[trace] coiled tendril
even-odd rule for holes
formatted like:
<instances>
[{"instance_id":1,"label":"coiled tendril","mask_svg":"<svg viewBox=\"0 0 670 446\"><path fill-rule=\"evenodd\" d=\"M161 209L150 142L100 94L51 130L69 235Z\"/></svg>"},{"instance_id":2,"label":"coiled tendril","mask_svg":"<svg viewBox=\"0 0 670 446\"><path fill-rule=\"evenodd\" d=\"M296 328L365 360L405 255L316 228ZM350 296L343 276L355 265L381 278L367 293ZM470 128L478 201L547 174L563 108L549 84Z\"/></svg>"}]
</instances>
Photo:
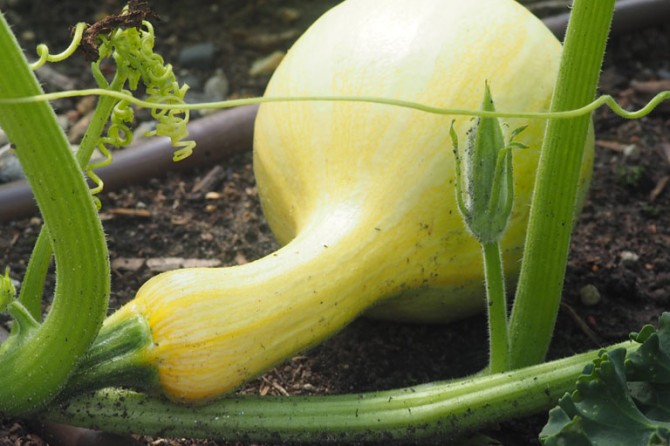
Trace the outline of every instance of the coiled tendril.
<instances>
[{"instance_id":1,"label":"coiled tendril","mask_svg":"<svg viewBox=\"0 0 670 446\"><path fill-rule=\"evenodd\" d=\"M122 147L131 143L133 134L128 125L133 122L134 117L134 113L128 101L122 100L115 105L112 111L111 118L111 124L107 130L106 135L101 137L97 145L99 152L103 155L103 159L89 163L86 168L86 172L88 176L95 185L91 190L94 201L99 210L101 207L101 201L95 196L103 190L104 184L102 180L95 172L95 170L108 165L112 163L113 158L108 146ZM123 92L130 94L128 91Z\"/></svg>"},{"instance_id":2,"label":"coiled tendril","mask_svg":"<svg viewBox=\"0 0 670 446\"><path fill-rule=\"evenodd\" d=\"M136 90L141 82L146 87L147 101L158 104L183 104L187 86L179 86L170 64L166 64L161 56L154 52L154 28L148 21L142 21L142 28L117 29L108 35L99 35L98 58L92 65L93 75L100 87L105 88L110 87L100 67L102 61L111 57L116 63L117 75L127 79L129 90ZM90 163L87 167L87 174L96 185L91 191L94 196L103 190L104 183L94 170L112 163L112 156L108 146L122 147L131 143L133 134L129 126L135 116L128 100L121 100L114 108L111 115L111 123L104 137L100 139L97 147L105 158L101 161ZM172 157L175 162L190 156L196 142L183 140L188 136L187 124L189 117L189 111L179 109L165 110L157 107L151 109L152 116L157 122L156 129L146 133L147 136L165 136L170 138L173 146L178 148Z\"/></svg>"},{"instance_id":3,"label":"coiled tendril","mask_svg":"<svg viewBox=\"0 0 670 446\"><path fill-rule=\"evenodd\" d=\"M36 51L39 57L37 61L33 62L30 66L32 70L36 70L44 65L48 62L59 62L65 60L75 52L82 39L84 30L86 27L86 23L80 22L74 28L74 35L71 44L63 52L56 54L50 54L49 47L45 44L41 44L37 46Z\"/></svg>"},{"instance_id":4,"label":"coiled tendril","mask_svg":"<svg viewBox=\"0 0 670 446\"><path fill-rule=\"evenodd\" d=\"M157 106L151 108L152 117L158 122L154 131L147 132L146 136L168 136L175 150L172 160L179 161L190 156L195 146L195 141L185 139L188 135L187 125L189 118L189 110L179 108L165 109L160 107L161 104L179 105L185 103L184 98L189 86L185 85L180 86L176 79L171 65L165 63L162 57L153 51L155 38L153 25L144 18L153 14L144 2L131 1L120 15L109 18L91 26L85 30L86 25L81 23L76 26L72 42L64 52L52 56L45 44L37 47L39 59L31 68L36 69L46 63L60 61L70 56L80 46L88 56L97 51L97 60L91 64L93 76L100 88L119 91L131 97L130 91L122 89L123 84L127 83L129 90L136 91L141 81L146 89L146 101ZM121 147L131 143L133 134L129 126L133 121L134 115L130 100L120 99L112 109L110 123L105 135L101 136L96 146L105 159L89 163L86 168L86 173L95 186L90 190L99 209L100 201L94 196L102 191L105 183L93 170L111 164L112 157L109 146ZM101 63L112 57L116 65L116 79L124 79L119 83L109 84L101 68Z\"/></svg>"},{"instance_id":5,"label":"coiled tendril","mask_svg":"<svg viewBox=\"0 0 670 446\"><path fill-rule=\"evenodd\" d=\"M141 29L133 28L115 31L109 38L103 37L103 42L100 46L100 58L108 57L109 51L114 48L112 55L117 65L117 69L127 76L130 89L136 90L140 81L146 86L147 102L158 104L184 104L184 98L188 89L187 85L180 86L176 79L171 64L166 64L161 56L153 51L155 37L153 27L149 21L143 21ZM157 121L156 129L147 133L147 136L164 136L169 137L173 146L177 148L174 153L173 160L178 161L188 157L192 152L196 142L183 140L188 136L187 125L189 118L189 111L182 109L171 109L167 110L160 107L151 108L152 117Z\"/></svg>"}]
</instances>

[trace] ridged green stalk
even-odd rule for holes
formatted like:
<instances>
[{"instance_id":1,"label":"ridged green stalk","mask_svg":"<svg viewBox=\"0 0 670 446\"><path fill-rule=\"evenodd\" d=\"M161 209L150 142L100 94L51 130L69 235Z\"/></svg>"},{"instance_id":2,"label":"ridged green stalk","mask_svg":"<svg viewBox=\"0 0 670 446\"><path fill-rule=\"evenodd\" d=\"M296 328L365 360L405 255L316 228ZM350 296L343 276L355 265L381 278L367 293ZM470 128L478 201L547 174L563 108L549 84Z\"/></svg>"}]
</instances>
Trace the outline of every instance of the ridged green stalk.
<instances>
[{"instance_id":1,"label":"ridged green stalk","mask_svg":"<svg viewBox=\"0 0 670 446\"><path fill-rule=\"evenodd\" d=\"M16 147L16 152L32 188L45 223L49 229L48 236L55 255L57 279L51 311L39 328L16 330L14 336L22 336L18 341L6 341L0 348L0 415L24 414L42 407L53 399L61 390L77 362L92 342L106 313L110 279L108 255L102 228L81 171L71 152L65 135L58 125L54 112L47 102L15 105L0 104L0 124ZM0 53L2 57L0 68L0 99L39 95L42 91L4 17L0 13Z\"/></svg>"},{"instance_id":2,"label":"ridged green stalk","mask_svg":"<svg viewBox=\"0 0 670 446\"><path fill-rule=\"evenodd\" d=\"M48 228L43 226L36 241L24 278L19 298L22 304L29 310L33 317L39 320L40 316L44 280L50 263L52 252L48 237ZM101 96L99 100L89 125L76 153L76 159L81 169L85 169L99 141L111 114L114 106L118 101L115 97ZM117 73L109 86L110 90L120 90L127 79Z\"/></svg>"},{"instance_id":3,"label":"ridged green stalk","mask_svg":"<svg viewBox=\"0 0 670 446\"><path fill-rule=\"evenodd\" d=\"M556 404L557 399L571 389L585 366L599 355L596 350L556 361L510 372L485 375L448 382L439 382L390 391L347 395L273 397L239 396L226 398L203 406L188 406L130 391L110 389L72 399L59 406L52 406L39 416L47 420L81 426L94 426L105 431L121 433L142 433L148 435L246 441L293 442L321 442L339 440L350 442L434 439L444 443L445 437L454 437L482 426L514 417L521 417L547 409ZM610 348L638 349L639 344L627 340Z\"/></svg>"},{"instance_id":4,"label":"ridged green stalk","mask_svg":"<svg viewBox=\"0 0 670 446\"><path fill-rule=\"evenodd\" d=\"M544 360L553 332L562 293L571 233L573 227L583 151L591 119L589 114L575 118L549 120L539 161L526 238L523 260L510 323L510 346L511 368L517 368L538 363ZM612 18L615 0L575 0L567 32L557 81L551 107L552 113L579 108L591 102L595 95L608 34Z\"/></svg>"}]
</instances>

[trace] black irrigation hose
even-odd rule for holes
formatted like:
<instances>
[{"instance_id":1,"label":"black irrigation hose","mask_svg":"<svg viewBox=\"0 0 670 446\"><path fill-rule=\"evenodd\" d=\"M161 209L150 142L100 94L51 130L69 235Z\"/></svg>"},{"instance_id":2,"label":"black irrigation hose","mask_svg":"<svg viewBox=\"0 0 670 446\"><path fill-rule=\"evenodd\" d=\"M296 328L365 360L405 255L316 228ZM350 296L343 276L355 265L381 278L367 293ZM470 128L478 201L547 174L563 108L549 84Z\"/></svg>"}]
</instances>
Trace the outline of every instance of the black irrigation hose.
<instances>
[{"instance_id":1,"label":"black irrigation hose","mask_svg":"<svg viewBox=\"0 0 670 446\"><path fill-rule=\"evenodd\" d=\"M670 22L670 0L619 0L617 2L612 24L611 35L622 35L633 31L650 27L656 25ZM559 39L562 39L566 30L569 17L569 13L565 13L545 18L543 20L546 25Z\"/></svg>"},{"instance_id":2,"label":"black irrigation hose","mask_svg":"<svg viewBox=\"0 0 670 446\"><path fill-rule=\"evenodd\" d=\"M117 189L136 182L163 175L168 171L190 169L197 166L212 165L227 157L250 149L253 136L253 126L258 106L245 106L216 113L188 123L189 137L197 142L197 148L190 157L177 163L172 162L173 149L168 138L151 138L134 147L115 153L113 163L96 171L104 182L106 191ZM30 187L25 179L0 186L0 223L33 215L37 210Z\"/></svg>"},{"instance_id":3,"label":"black irrigation hose","mask_svg":"<svg viewBox=\"0 0 670 446\"><path fill-rule=\"evenodd\" d=\"M105 183L105 191L113 190L143 180L162 175L169 170L186 169L215 163L235 153L251 149L253 137L253 124L258 107L242 107L237 109L226 110L195 121L189 124L190 137L196 141L198 146L193 155L184 161L177 163L172 163L172 149L167 139L149 139L131 150L126 150L116 153L113 164L97 171ZM618 0L612 28L612 35L619 35L670 21L670 0ZM17 181L0 186L0 223L33 215L37 211L30 188L26 181ZM568 23L569 13L543 18L545 23L557 37L562 38Z\"/></svg>"}]
</instances>

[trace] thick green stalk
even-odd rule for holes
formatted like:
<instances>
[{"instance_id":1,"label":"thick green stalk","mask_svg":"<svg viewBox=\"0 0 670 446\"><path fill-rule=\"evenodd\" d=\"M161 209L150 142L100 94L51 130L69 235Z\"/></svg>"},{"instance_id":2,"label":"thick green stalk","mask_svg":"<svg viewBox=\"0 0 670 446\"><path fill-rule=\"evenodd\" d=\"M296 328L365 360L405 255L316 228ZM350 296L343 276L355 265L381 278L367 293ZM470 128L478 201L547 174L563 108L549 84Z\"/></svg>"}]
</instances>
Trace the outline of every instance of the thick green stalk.
<instances>
[{"instance_id":1,"label":"thick green stalk","mask_svg":"<svg viewBox=\"0 0 670 446\"><path fill-rule=\"evenodd\" d=\"M560 302L577 199L577 192L584 146L590 122L590 114L581 117L549 121L539 162L528 227L523 261L510 323L511 367L518 368L543 361L551 339ZM575 0L567 32L557 81L551 107L552 113L582 107L594 99L615 0Z\"/></svg>"},{"instance_id":2,"label":"thick green stalk","mask_svg":"<svg viewBox=\"0 0 670 446\"><path fill-rule=\"evenodd\" d=\"M17 105L0 104L0 124L15 145L17 154L32 188L45 223L49 228L49 239L54 251L57 277L55 293L50 313L38 329L23 331L25 339L0 346L0 414L22 414L41 407L53 399L64 385L69 375L96 335L106 312L109 289L109 261L103 231L86 184L53 111L47 102ZM39 95L42 91L4 17L0 13L0 52L2 59L0 70L0 99Z\"/></svg>"},{"instance_id":3,"label":"thick green stalk","mask_svg":"<svg viewBox=\"0 0 670 446\"><path fill-rule=\"evenodd\" d=\"M489 362L489 373L497 373L509 370L509 352L506 296L501 254L499 242L482 243L485 271L489 332L489 343L490 347Z\"/></svg>"},{"instance_id":4,"label":"thick green stalk","mask_svg":"<svg viewBox=\"0 0 670 446\"><path fill-rule=\"evenodd\" d=\"M409 388L373 393L331 396L260 397L248 396L226 398L204 406L191 407L125 390L106 390L72 399L60 406L54 405L40 415L44 419L81 426L92 426L110 432L213 439L278 442L283 441L321 442L331 440L368 441L372 440L411 439L415 441L440 435L455 436L479 427L515 417L520 417L546 409L556 404L557 399L571 389L585 366L598 356L598 352L592 351L556 361L510 372L486 375L449 382L433 383ZM640 345L627 340L611 348L635 349Z\"/></svg>"},{"instance_id":5,"label":"thick green stalk","mask_svg":"<svg viewBox=\"0 0 670 446\"><path fill-rule=\"evenodd\" d=\"M51 247L49 243L47 228L44 224L36 241L24 278L19 299L24 306L28 309L34 318L41 320L41 301L43 293L43 286L52 254ZM108 96L102 96L99 100L89 126L76 153L76 160L82 170L87 165L101 137L114 106L119 100ZM127 77L117 74L108 88L121 91Z\"/></svg>"}]
</instances>

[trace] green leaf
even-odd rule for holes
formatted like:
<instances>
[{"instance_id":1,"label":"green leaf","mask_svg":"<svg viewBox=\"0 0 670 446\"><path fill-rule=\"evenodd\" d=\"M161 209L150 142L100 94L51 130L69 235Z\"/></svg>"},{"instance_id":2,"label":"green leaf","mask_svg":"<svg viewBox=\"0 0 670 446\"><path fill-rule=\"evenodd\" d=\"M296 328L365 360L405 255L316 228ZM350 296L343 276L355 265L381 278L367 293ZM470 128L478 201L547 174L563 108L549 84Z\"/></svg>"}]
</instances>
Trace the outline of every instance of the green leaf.
<instances>
[{"instance_id":1,"label":"green leaf","mask_svg":"<svg viewBox=\"0 0 670 446\"><path fill-rule=\"evenodd\" d=\"M659 384L670 384L670 313L666 312L660 317L658 331L652 332L650 326L643 327L640 333L633 334L633 340L642 343L639 349L629 355L626 361L626 370L632 380L639 381L646 381Z\"/></svg>"},{"instance_id":2,"label":"green leaf","mask_svg":"<svg viewBox=\"0 0 670 446\"><path fill-rule=\"evenodd\" d=\"M559 405L550 411L549 420L540 435L541 442L548 446L556 445L573 446L589 445L626 446L649 445L670 445L670 313L664 313L661 318L658 331L653 331L648 327L631 337L642 344L637 350L627 355L624 348L602 353L593 363L587 366L577 382L576 389L572 394L567 394L559 401Z\"/></svg>"}]
</instances>

